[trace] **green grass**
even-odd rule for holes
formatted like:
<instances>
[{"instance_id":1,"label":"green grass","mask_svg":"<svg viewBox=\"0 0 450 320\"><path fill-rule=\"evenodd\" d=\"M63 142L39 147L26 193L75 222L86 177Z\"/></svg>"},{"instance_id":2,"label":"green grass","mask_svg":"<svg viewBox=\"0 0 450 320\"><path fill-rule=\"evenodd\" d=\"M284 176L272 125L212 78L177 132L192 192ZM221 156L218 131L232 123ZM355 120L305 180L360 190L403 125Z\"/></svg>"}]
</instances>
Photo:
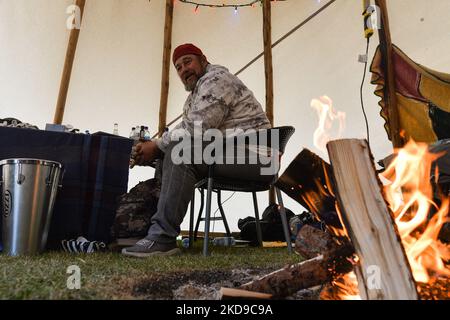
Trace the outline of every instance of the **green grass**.
<instances>
[{"instance_id":1,"label":"green grass","mask_svg":"<svg viewBox=\"0 0 450 320\"><path fill-rule=\"evenodd\" d=\"M206 271L210 272L237 269L277 269L302 260L298 255L288 255L286 248L217 248L212 249L210 257L202 257L200 248L195 248L191 251L184 251L182 255L170 257L156 257L145 259L130 258L117 253L71 254L56 252L52 252L30 257L11 257L0 254L0 299L139 299L143 297L136 293L136 286L150 279L164 279L166 275L195 271ZM68 276L67 269L70 265L76 265L80 267L81 273L81 290L69 290L66 285Z\"/></svg>"}]
</instances>

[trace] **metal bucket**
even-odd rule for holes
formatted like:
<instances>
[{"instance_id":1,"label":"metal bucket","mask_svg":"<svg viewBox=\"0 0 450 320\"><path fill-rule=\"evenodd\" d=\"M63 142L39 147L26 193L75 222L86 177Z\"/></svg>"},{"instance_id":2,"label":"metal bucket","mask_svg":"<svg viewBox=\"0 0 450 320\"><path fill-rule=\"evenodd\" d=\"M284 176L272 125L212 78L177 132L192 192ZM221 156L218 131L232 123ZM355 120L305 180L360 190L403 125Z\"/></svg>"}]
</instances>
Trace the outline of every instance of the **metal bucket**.
<instances>
[{"instance_id":1,"label":"metal bucket","mask_svg":"<svg viewBox=\"0 0 450 320\"><path fill-rule=\"evenodd\" d=\"M22 255L28 255L42 252L45 248L55 200L58 188L62 179L62 165L56 162L36 159L8 159L0 161L0 167L2 171L1 192L3 202L2 215L2 230L3 252L11 256Z\"/></svg>"}]
</instances>

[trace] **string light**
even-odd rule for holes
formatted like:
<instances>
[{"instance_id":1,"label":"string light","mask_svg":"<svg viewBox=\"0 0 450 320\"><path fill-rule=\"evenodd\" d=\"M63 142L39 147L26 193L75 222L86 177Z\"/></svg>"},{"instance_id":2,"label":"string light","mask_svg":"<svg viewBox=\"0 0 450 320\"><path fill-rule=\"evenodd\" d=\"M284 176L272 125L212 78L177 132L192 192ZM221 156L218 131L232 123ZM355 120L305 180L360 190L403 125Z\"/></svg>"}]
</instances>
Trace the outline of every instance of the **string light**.
<instances>
[{"instance_id":1,"label":"string light","mask_svg":"<svg viewBox=\"0 0 450 320\"><path fill-rule=\"evenodd\" d=\"M197 9L199 7L221 8L234 8L236 14L239 7L254 7L255 3L259 3L262 5L263 0L254 0L247 2L249 3L237 4L223 4L225 3L219 4L208 4L187 0L178 0L179 2L187 4L195 5ZM273 1L278 1L276 0L270 0ZM285 1L283 0L277 0L280 1Z\"/></svg>"}]
</instances>

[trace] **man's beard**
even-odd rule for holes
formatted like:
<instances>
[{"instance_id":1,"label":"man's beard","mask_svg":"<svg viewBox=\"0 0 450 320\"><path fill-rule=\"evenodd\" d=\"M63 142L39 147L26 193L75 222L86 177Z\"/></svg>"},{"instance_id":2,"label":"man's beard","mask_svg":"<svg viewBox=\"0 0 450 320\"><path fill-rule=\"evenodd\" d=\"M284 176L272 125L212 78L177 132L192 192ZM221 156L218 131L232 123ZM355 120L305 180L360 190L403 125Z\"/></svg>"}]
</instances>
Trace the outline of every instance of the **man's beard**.
<instances>
[{"instance_id":1,"label":"man's beard","mask_svg":"<svg viewBox=\"0 0 450 320\"><path fill-rule=\"evenodd\" d=\"M196 74L194 74L191 76L192 80L190 78L185 84L185 90L189 92L192 92L195 88L199 78L198 78ZM194 79L196 80L193 80Z\"/></svg>"}]
</instances>

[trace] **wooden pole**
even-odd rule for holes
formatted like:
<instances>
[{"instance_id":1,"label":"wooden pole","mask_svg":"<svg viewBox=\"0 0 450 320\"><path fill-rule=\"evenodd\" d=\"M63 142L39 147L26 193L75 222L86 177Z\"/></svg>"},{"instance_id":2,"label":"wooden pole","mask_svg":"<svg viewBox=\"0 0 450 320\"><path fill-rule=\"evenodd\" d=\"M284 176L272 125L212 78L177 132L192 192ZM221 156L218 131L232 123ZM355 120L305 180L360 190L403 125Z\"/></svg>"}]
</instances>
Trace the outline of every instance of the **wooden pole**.
<instances>
[{"instance_id":1,"label":"wooden pole","mask_svg":"<svg viewBox=\"0 0 450 320\"><path fill-rule=\"evenodd\" d=\"M258 292L247 291L245 290L232 288L228 288L222 287L220 290L221 296L221 300L234 300L247 299L255 300L259 299L264 300L272 299L272 295Z\"/></svg>"},{"instance_id":2,"label":"wooden pole","mask_svg":"<svg viewBox=\"0 0 450 320\"><path fill-rule=\"evenodd\" d=\"M163 57L162 68L161 91L160 103L159 116L159 120L158 135L161 136L165 130L167 118L167 111L169 88L169 80L171 60L172 29L173 23L173 10L174 12L173 0L166 0L165 26L164 29L164 40Z\"/></svg>"},{"instance_id":3,"label":"wooden pole","mask_svg":"<svg viewBox=\"0 0 450 320\"><path fill-rule=\"evenodd\" d=\"M360 261L356 274L361 298L372 300L418 300L418 294L412 272L393 217L382 195L381 184L377 177L372 156L366 140L341 140L330 142L327 146L332 167L335 185L335 191L341 213L341 217Z\"/></svg>"},{"instance_id":4,"label":"wooden pole","mask_svg":"<svg viewBox=\"0 0 450 320\"><path fill-rule=\"evenodd\" d=\"M75 55L79 36L80 30L81 29L73 28L70 33L69 40L67 48L63 72L61 80L57 103L53 123L56 124L61 124L63 119L67 97L73 65ZM80 23L81 23L84 11L86 0L76 0L75 5L80 8Z\"/></svg>"},{"instance_id":5,"label":"wooden pole","mask_svg":"<svg viewBox=\"0 0 450 320\"><path fill-rule=\"evenodd\" d=\"M273 105L274 107L273 86L273 73L272 54L271 13L271 0L264 0L263 5L263 28L264 50L265 79L266 99L266 114L273 127L274 122Z\"/></svg>"},{"instance_id":6,"label":"wooden pole","mask_svg":"<svg viewBox=\"0 0 450 320\"><path fill-rule=\"evenodd\" d=\"M380 11L381 19L382 24L380 29L378 31L382 55L386 81L385 92L385 104L386 102L389 116L389 125L392 143L395 148L399 148L404 146L404 142L401 136L401 131L396 94L395 77L393 61L393 49L390 31L389 19L386 0L375 0L376 5L379 7Z\"/></svg>"},{"instance_id":7,"label":"wooden pole","mask_svg":"<svg viewBox=\"0 0 450 320\"><path fill-rule=\"evenodd\" d=\"M274 116L273 109L274 105L273 82L273 74L272 51L272 40L271 17L271 0L263 0L263 30L264 52L265 79L266 99L266 114L273 128L274 122ZM269 204L275 204L275 193L273 187L269 192Z\"/></svg>"}]
</instances>

